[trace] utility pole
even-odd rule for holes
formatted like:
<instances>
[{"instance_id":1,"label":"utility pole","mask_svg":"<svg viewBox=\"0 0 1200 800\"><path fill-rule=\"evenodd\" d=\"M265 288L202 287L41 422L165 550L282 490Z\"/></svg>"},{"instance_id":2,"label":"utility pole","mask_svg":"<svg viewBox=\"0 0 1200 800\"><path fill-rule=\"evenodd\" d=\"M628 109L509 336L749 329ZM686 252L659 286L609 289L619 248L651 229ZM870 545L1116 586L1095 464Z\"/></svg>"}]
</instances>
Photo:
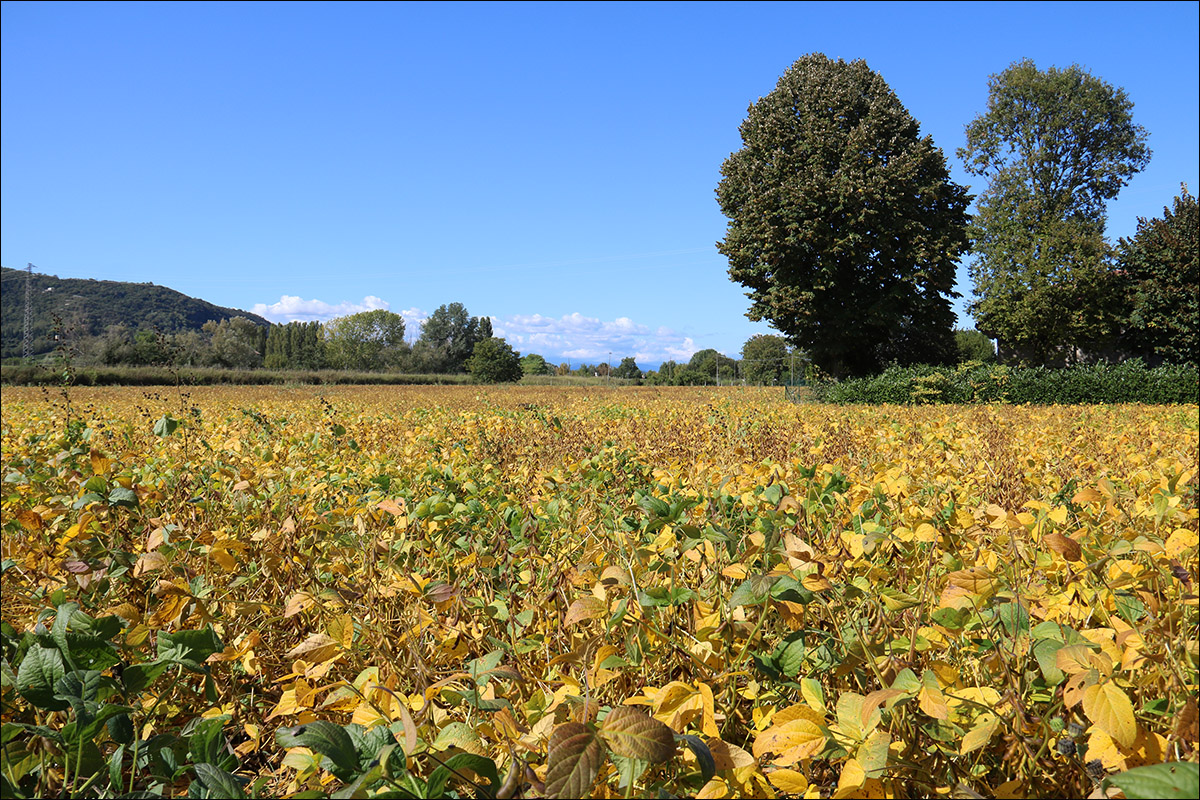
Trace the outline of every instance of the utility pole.
<instances>
[{"instance_id":1,"label":"utility pole","mask_svg":"<svg viewBox=\"0 0 1200 800\"><path fill-rule=\"evenodd\" d=\"M31 338L32 316L31 302L32 292L32 274L33 264L27 262L27 277L25 289L24 315L23 322L23 359L27 361L31 358Z\"/></svg>"},{"instance_id":2,"label":"utility pole","mask_svg":"<svg viewBox=\"0 0 1200 800\"><path fill-rule=\"evenodd\" d=\"M719 378L719 363L720 353L717 351L715 359L715 382L717 387L721 386L720 385Z\"/></svg>"}]
</instances>

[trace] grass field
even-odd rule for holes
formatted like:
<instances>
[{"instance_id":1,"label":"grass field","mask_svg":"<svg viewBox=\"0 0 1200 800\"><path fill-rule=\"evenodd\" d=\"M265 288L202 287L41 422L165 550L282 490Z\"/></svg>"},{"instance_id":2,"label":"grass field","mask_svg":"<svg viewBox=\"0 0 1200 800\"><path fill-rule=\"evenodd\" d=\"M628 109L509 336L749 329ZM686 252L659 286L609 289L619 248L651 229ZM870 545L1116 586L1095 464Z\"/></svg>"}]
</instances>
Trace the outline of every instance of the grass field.
<instances>
[{"instance_id":1,"label":"grass field","mask_svg":"<svg viewBox=\"0 0 1200 800\"><path fill-rule=\"evenodd\" d=\"M605 387L298 387L200 387L185 392L123 388L3 391L3 794L112 797L137 790L182 796L423 796L451 792L499 795L912 797L1090 795L1105 778L1145 764L1197 759L1197 409L1193 407L830 407L784 403L781 389Z\"/></svg>"}]
</instances>

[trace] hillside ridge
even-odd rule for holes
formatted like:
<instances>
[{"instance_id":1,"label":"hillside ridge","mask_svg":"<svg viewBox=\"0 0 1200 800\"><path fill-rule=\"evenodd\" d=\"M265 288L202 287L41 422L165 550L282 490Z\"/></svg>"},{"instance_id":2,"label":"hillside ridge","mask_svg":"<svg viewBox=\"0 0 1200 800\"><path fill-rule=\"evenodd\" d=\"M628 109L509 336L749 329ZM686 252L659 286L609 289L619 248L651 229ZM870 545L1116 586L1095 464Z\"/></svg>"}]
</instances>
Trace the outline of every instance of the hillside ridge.
<instances>
[{"instance_id":1,"label":"hillside ridge","mask_svg":"<svg viewBox=\"0 0 1200 800\"><path fill-rule=\"evenodd\" d=\"M172 333L187 330L198 330L207 322L242 316L261 326L270 326L270 322L262 317L243 310L219 306L162 285L81 278L63 278L45 273L33 272L31 298L32 313L31 332L33 356L53 351L54 316L58 316L68 334L78 338L101 335L110 325L123 324L135 330L144 329ZM0 357L13 358L22 356L26 271L0 266Z\"/></svg>"}]
</instances>

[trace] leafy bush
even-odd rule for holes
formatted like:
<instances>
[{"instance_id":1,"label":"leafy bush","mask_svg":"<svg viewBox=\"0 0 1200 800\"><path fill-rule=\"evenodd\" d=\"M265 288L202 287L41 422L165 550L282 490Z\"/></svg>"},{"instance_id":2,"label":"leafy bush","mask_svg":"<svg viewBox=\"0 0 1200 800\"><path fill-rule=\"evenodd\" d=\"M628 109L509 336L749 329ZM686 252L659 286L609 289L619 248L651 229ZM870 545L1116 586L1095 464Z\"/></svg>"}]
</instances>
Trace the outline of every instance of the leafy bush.
<instances>
[{"instance_id":1,"label":"leafy bush","mask_svg":"<svg viewBox=\"0 0 1200 800\"><path fill-rule=\"evenodd\" d=\"M905 404L1000 402L1037 405L1107 403L1196 404L1200 382L1197 367L1185 365L1167 365L1151 368L1136 359L1117 364L1101 363L1054 370L1041 367L1018 368L972 361L953 368L927 366L892 367L876 375L819 386L814 393L816 399L832 403Z\"/></svg>"},{"instance_id":2,"label":"leafy bush","mask_svg":"<svg viewBox=\"0 0 1200 800\"><path fill-rule=\"evenodd\" d=\"M72 797L110 797L136 791L155 796L192 775L189 797L245 797L244 781L233 776L239 760L228 744L224 728L230 716L221 715L163 727L164 719L154 715L164 699L178 691L214 700L216 691L206 659L224 647L212 628L158 633L155 657L132 664L140 655L128 642L138 634L119 616L90 617L74 602L60 602L55 609L44 609L41 620L32 631L20 633L5 621L2 626L4 684L15 689L23 703L7 705L2 737L0 788L6 797L37 797L54 791ZM189 690L190 675L198 685ZM5 561L5 571L16 563Z\"/></svg>"}]
</instances>

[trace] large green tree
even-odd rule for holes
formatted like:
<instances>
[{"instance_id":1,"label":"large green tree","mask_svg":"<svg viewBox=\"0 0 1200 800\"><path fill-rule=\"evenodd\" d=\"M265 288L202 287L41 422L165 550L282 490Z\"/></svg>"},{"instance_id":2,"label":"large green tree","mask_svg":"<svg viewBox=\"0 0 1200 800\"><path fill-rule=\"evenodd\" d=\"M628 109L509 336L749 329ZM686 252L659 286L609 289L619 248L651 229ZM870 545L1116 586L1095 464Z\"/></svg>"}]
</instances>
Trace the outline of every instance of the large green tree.
<instances>
[{"instance_id":1,"label":"large green tree","mask_svg":"<svg viewBox=\"0 0 1200 800\"><path fill-rule=\"evenodd\" d=\"M325 341L322 335L320 323L315 321L305 322L293 321L283 325L273 325L267 337L264 366L270 369L321 369L325 362Z\"/></svg>"},{"instance_id":2,"label":"large green tree","mask_svg":"<svg viewBox=\"0 0 1200 800\"><path fill-rule=\"evenodd\" d=\"M960 362L968 362L975 361L989 363L996 361L995 347L992 341L984 334L976 330L955 330L955 338L958 349Z\"/></svg>"},{"instance_id":3,"label":"large green tree","mask_svg":"<svg viewBox=\"0 0 1200 800\"><path fill-rule=\"evenodd\" d=\"M551 374L551 368L542 355L534 353L531 353L521 358L521 366L524 375L540 376Z\"/></svg>"},{"instance_id":4,"label":"large green tree","mask_svg":"<svg viewBox=\"0 0 1200 800\"><path fill-rule=\"evenodd\" d=\"M737 362L714 349L710 348L698 351L691 356L686 368L695 373L698 378L688 377L689 382L704 383L715 383L719 381L732 382L737 376Z\"/></svg>"},{"instance_id":5,"label":"large green tree","mask_svg":"<svg viewBox=\"0 0 1200 800\"><path fill-rule=\"evenodd\" d=\"M210 336L208 352L208 364L222 367L246 369L259 367L262 363L262 352L268 330L245 317L237 316L222 320L206 322L201 329Z\"/></svg>"},{"instance_id":6,"label":"large green tree","mask_svg":"<svg viewBox=\"0 0 1200 800\"><path fill-rule=\"evenodd\" d=\"M376 309L339 318L326 323L324 328L326 348L326 357L330 365L336 368L352 370L377 370L395 366L405 354L407 346L404 340L405 324L402 315L383 309Z\"/></svg>"},{"instance_id":7,"label":"large green tree","mask_svg":"<svg viewBox=\"0 0 1200 800\"><path fill-rule=\"evenodd\" d=\"M424 321L414 354L424 371L453 373L465 371L466 360L472 356L476 344L492 337L492 327L489 317L471 317L463 304L456 302L439 307Z\"/></svg>"},{"instance_id":8,"label":"large green tree","mask_svg":"<svg viewBox=\"0 0 1200 800\"><path fill-rule=\"evenodd\" d=\"M1040 71L1031 60L1022 60L990 78L987 109L966 127L966 147L957 151L968 171L989 180L970 228L975 258L970 268L976 297L970 308L979 330L1001 342L1007 352L1028 363L1048 363L1072 355L1076 348L1096 347L1112 336L1119 324L1118 291L1109 263L1110 249L1105 240L1105 206L1149 160L1146 130L1132 121L1132 103L1125 93L1077 66Z\"/></svg>"},{"instance_id":9,"label":"large green tree","mask_svg":"<svg viewBox=\"0 0 1200 800\"><path fill-rule=\"evenodd\" d=\"M1118 263L1129 290L1130 311L1126 339L1135 352L1148 360L1200 364L1200 212L1197 199L1184 187L1171 208L1164 208L1162 217L1151 219L1139 218L1136 235L1120 241Z\"/></svg>"},{"instance_id":10,"label":"large green tree","mask_svg":"<svg viewBox=\"0 0 1200 800\"><path fill-rule=\"evenodd\" d=\"M740 129L743 146L724 162L716 197L729 222L726 237L716 246L729 260L729 276L749 289L751 320L768 320L825 371L838 376L872 372L890 361L942 361L953 357L952 333L955 262L968 246L965 229L970 198L965 188L952 182L944 156L879 75L860 60L849 63L813 53L799 59L784 74L773 91L752 105Z\"/></svg>"},{"instance_id":11,"label":"large green tree","mask_svg":"<svg viewBox=\"0 0 1200 800\"><path fill-rule=\"evenodd\" d=\"M790 372L792 362L787 341L781 336L765 334L757 334L744 343L741 354L742 375L748 383L772 385L782 383Z\"/></svg>"},{"instance_id":12,"label":"large green tree","mask_svg":"<svg viewBox=\"0 0 1200 800\"><path fill-rule=\"evenodd\" d=\"M474 381L481 383L519 382L523 374L520 353L516 351L502 338L490 337L475 343L472 356L465 362L466 369Z\"/></svg>"},{"instance_id":13,"label":"large green tree","mask_svg":"<svg viewBox=\"0 0 1200 800\"><path fill-rule=\"evenodd\" d=\"M642 370L638 367L635 357L624 357L620 363L612 372L613 377L624 379L640 379L644 376Z\"/></svg>"}]
</instances>

